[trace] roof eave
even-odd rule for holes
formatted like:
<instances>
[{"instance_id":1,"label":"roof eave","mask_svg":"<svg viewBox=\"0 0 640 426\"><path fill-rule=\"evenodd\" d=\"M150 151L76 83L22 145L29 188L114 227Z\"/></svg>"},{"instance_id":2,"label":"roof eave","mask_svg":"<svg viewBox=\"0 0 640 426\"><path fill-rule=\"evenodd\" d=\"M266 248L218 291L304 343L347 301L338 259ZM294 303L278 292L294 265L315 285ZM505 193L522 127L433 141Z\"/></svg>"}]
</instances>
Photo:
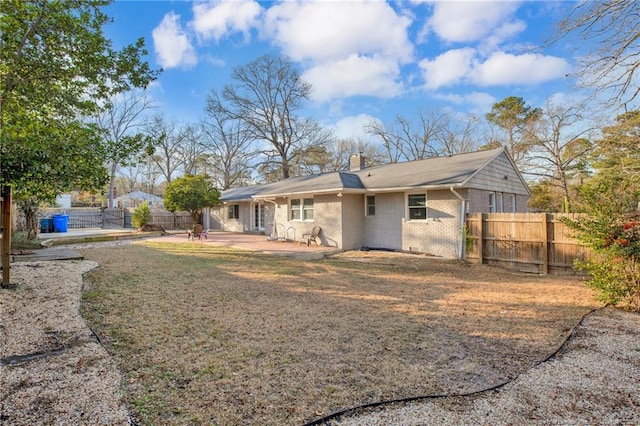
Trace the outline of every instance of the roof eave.
<instances>
[{"instance_id":1,"label":"roof eave","mask_svg":"<svg viewBox=\"0 0 640 426\"><path fill-rule=\"evenodd\" d=\"M422 190L449 190L450 187L454 187L459 188L463 187L463 184L459 182L455 183L450 183L434 185L403 186L401 187L384 187L376 188L374 187L366 189L366 193L381 193L402 192Z\"/></svg>"},{"instance_id":2,"label":"roof eave","mask_svg":"<svg viewBox=\"0 0 640 426\"><path fill-rule=\"evenodd\" d=\"M292 192L270 193L262 194L254 196L253 199L274 198L291 197L295 196L314 195L320 195L333 194L344 193L342 194L350 193L361 194L365 193L365 188L329 188L331 189L314 190L298 191Z\"/></svg>"}]
</instances>

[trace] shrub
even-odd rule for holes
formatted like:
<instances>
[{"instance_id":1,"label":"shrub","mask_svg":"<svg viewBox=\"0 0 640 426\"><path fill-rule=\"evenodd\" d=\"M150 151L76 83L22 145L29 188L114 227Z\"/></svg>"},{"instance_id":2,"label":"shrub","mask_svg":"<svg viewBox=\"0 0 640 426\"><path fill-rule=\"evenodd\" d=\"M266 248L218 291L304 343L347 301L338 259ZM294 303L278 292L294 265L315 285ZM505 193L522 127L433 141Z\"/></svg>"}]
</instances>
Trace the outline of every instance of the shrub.
<instances>
[{"instance_id":1,"label":"shrub","mask_svg":"<svg viewBox=\"0 0 640 426\"><path fill-rule=\"evenodd\" d=\"M135 208L134 212L132 215L132 223L136 228L140 228L151 221L151 211L146 201L142 203L142 204Z\"/></svg>"},{"instance_id":2,"label":"shrub","mask_svg":"<svg viewBox=\"0 0 640 426\"><path fill-rule=\"evenodd\" d=\"M576 262L577 267L588 272L590 277L586 284L596 291L599 300L617 306L624 306L640 312L640 217L638 213L630 213L633 209L633 197L618 196L615 200L607 199L613 191L612 183L601 186L582 189L588 210L588 215L575 220L564 220L576 233L576 238L592 250L592 254L588 259Z\"/></svg>"},{"instance_id":3,"label":"shrub","mask_svg":"<svg viewBox=\"0 0 640 426\"><path fill-rule=\"evenodd\" d=\"M590 282L592 287L599 291L600 297L603 301L617 305L622 303L627 304L635 310L640 310L640 222L629 216L605 230L602 240L597 247L596 256L585 262L584 267L591 272L592 278Z\"/></svg>"}]
</instances>

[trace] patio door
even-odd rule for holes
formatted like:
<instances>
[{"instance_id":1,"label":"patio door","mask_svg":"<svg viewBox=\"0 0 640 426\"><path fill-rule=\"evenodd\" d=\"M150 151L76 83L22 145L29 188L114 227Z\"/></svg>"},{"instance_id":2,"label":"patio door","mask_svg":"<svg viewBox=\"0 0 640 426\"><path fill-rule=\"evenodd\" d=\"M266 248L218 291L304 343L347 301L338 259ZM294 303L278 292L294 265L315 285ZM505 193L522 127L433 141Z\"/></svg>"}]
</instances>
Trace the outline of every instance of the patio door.
<instances>
[{"instance_id":1,"label":"patio door","mask_svg":"<svg viewBox=\"0 0 640 426\"><path fill-rule=\"evenodd\" d=\"M254 228L261 231L265 229L265 207L264 203L254 203Z\"/></svg>"}]
</instances>

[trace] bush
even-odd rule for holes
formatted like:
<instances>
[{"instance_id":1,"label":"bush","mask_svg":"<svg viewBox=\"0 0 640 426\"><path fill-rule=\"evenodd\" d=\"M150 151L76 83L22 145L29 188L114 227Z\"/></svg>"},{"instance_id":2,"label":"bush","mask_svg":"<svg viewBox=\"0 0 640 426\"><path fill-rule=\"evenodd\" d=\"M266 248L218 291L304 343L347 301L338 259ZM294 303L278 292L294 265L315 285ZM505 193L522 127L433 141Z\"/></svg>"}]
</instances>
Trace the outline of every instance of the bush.
<instances>
[{"instance_id":1,"label":"bush","mask_svg":"<svg viewBox=\"0 0 640 426\"><path fill-rule=\"evenodd\" d=\"M583 189L583 195L589 208L588 215L576 220L564 220L576 233L576 238L592 250L592 254L588 259L576 262L576 267L589 272L590 278L587 284L596 291L599 300L617 306L623 306L640 312L640 214L628 212L633 209L633 199L626 200L623 195L615 200L602 200L613 192L611 185Z\"/></svg>"},{"instance_id":2,"label":"bush","mask_svg":"<svg viewBox=\"0 0 640 426\"><path fill-rule=\"evenodd\" d=\"M142 204L135 208L134 212L132 215L132 223L136 228L140 228L151 221L151 211L149 207L147 202L145 200Z\"/></svg>"},{"instance_id":3,"label":"bush","mask_svg":"<svg viewBox=\"0 0 640 426\"><path fill-rule=\"evenodd\" d=\"M600 234L600 238L596 239L590 238L593 242L594 256L586 261L580 262L578 266L590 272L591 278L589 285L597 291L600 300L615 305L627 305L635 310L640 311L640 222L632 217L627 216L601 230L597 229L593 230L595 236Z\"/></svg>"}]
</instances>

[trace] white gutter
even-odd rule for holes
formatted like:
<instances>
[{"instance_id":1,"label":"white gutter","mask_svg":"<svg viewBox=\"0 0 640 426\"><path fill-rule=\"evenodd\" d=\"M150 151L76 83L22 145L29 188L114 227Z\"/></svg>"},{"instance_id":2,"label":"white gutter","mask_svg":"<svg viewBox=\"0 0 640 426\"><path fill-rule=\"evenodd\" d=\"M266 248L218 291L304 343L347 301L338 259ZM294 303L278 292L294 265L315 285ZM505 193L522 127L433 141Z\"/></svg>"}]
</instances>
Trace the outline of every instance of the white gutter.
<instances>
[{"instance_id":1,"label":"white gutter","mask_svg":"<svg viewBox=\"0 0 640 426\"><path fill-rule=\"evenodd\" d=\"M466 207L466 200L455 190L453 186L448 187L452 193L461 201L460 220L459 234L458 243L458 258L462 260L464 256L464 249L465 245L464 238L464 230Z\"/></svg>"}]
</instances>

